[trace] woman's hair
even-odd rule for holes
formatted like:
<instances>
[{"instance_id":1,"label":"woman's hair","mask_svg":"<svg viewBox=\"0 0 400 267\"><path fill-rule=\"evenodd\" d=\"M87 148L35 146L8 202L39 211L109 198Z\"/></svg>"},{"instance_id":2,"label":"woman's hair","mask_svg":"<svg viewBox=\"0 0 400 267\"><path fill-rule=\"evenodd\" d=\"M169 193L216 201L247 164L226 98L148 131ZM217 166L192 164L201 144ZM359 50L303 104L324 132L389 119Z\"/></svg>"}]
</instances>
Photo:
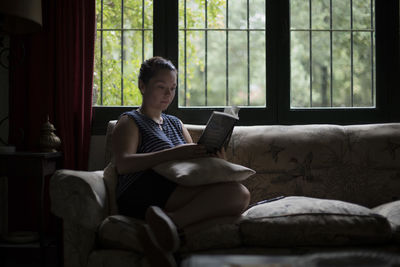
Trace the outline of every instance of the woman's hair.
<instances>
[{"instance_id":1,"label":"woman's hair","mask_svg":"<svg viewBox=\"0 0 400 267\"><path fill-rule=\"evenodd\" d=\"M161 57L156 56L151 58L144 61L141 65L139 76L139 80L140 80L146 84L148 83L150 79L156 75L160 70L166 70L175 71L176 73L176 69L172 62L168 60Z\"/></svg>"}]
</instances>

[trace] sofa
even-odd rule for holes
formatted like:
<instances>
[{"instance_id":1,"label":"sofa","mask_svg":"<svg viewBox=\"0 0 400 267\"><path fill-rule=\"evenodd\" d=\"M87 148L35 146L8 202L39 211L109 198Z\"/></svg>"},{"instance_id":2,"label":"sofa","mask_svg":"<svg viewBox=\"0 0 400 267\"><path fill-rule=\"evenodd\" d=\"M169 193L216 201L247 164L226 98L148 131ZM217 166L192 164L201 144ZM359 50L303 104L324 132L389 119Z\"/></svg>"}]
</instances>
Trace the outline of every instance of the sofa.
<instances>
[{"instance_id":1,"label":"sofa","mask_svg":"<svg viewBox=\"0 0 400 267\"><path fill-rule=\"evenodd\" d=\"M343 126L325 124L317 125L283 125L235 126L227 151L227 161L250 168L257 173L241 181L251 192L251 206L239 217L228 217L202 222L188 230L185 243L178 252L180 259L199 254L233 254L292 255L304 256L321 252L358 250L368 253L387 253L391 255L400 255L400 123L386 123ZM51 211L63 221L64 266L148 266L138 237L141 221L118 214L115 198L115 169L112 164L111 141L113 127L117 121L110 121L107 128L104 170L90 172L66 170L58 170L50 180ZM204 125L186 125L194 140L198 140Z\"/></svg>"}]
</instances>

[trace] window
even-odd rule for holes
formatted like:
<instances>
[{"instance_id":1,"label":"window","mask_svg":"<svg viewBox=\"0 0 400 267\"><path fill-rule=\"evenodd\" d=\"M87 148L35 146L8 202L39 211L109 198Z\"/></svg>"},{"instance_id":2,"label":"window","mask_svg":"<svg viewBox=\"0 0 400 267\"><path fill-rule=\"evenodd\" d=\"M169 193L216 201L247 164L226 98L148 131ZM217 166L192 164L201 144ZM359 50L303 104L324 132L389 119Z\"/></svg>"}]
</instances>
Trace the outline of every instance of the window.
<instances>
[{"instance_id":1,"label":"window","mask_svg":"<svg viewBox=\"0 0 400 267\"><path fill-rule=\"evenodd\" d=\"M287 0L283 1L267 0L174 0L170 1L124 0L98 1L98 36L96 50L95 97L95 118L94 129L104 128L105 123L111 119L116 119L121 112L140 104L139 95L135 97L133 92L137 90L137 73L141 61L155 54L169 58L179 69L179 82L177 96L167 112L177 115L186 123L204 124L212 111L227 105L238 105L242 107L240 114L242 124L338 123L342 124L398 120L400 115L394 99L400 99L398 89L399 17L399 3L395 0L380 1L372 0ZM112 75L120 72L120 77L107 80L106 75ZM117 100L108 101L109 95ZM131 7L129 15L126 7ZM104 21L111 18L112 23Z\"/></svg>"},{"instance_id":2,"label":"window","mask_svg":"<svg viewBox=\"0 0 400 267\"><path fill-rule=\"evenodd\" d=\"M141 101L141 96L138 89L138 75L141 62L145 59L153 56L153 5L152 1L122 0L99 0L96 2L97 24L97 34L95 50L95 61L94 80L93 101L94 105L105 106L131 106L140 105Z\"/></svg>"},{"instance_id":3,"label":"window","mask_svg":"<svg viewBox=\"0 0 400 267\"><path fill-rule=\"evenodd\" d=\"M329 0L320 1L290 0L290 35L291 88L290 108L347 108L360 107L371 108L375 107L375 33L374 4L373 0L366 1L346 0L335 1Z\"/></svg>"},{"instance_id":4,"label":"window","mask_svg":"<svg viewBox=\"0 0 400 267\"><path fill-rule=\"evenodd\" d=\"M228 0L211 1L179 0L179 7L179 107L206 106L266 106L266 85L265 12L265 1L236 1Z\"/></svg>"}]
</instances>

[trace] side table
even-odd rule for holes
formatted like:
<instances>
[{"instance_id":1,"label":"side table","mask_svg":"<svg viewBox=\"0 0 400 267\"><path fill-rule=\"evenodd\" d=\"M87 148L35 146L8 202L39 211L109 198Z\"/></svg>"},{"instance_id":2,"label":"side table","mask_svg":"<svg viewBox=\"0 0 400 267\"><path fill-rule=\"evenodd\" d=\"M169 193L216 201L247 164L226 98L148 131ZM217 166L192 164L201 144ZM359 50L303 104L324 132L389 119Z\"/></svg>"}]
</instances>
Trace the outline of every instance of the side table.
<instances>
[{"instance_id":1,"label":"side table","mask_svg":"<svg viewBox=\"0 0 400 267\"><path fill-rule=\"evenodd\" d=\"M37 188L40 198L38 205L39 216L38 225L39 243L20 244L14 244L1 241L0 244L0 248L36 247L40 247L42 266L44 263L45 250L44 223L44 201L45 177L54 173L61 166L62 152L5 152L0 154L0 195L3 195L0 199L0 227L0 235L8 235L8 188L7 177L33 177L38 179L38 188Z\"/></svg>"}]
</instances>

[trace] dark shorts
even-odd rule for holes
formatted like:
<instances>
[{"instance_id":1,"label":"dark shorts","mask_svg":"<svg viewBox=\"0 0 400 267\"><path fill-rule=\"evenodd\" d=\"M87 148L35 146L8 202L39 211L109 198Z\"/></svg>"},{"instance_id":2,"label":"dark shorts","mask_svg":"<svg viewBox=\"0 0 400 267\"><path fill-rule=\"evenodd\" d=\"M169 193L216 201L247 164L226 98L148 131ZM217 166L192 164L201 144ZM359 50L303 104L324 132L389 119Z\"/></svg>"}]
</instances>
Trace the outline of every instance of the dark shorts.
<instances>
[{"instance_id":1,"label":"dark shorts","mask_svg":"<svg viewBox=\"0 0 400 267\"><path fill-rule=\"evenodd\" d=\"M160 175L152 170L148 170L139 178L135 181L121 194L117 200L118 208L120 214L140 219L144 219L146 210L150 206L157 206L161 208L165 208L166 203L172 193L176 190L177 184Z\"/></svg>"}]
</instances>

